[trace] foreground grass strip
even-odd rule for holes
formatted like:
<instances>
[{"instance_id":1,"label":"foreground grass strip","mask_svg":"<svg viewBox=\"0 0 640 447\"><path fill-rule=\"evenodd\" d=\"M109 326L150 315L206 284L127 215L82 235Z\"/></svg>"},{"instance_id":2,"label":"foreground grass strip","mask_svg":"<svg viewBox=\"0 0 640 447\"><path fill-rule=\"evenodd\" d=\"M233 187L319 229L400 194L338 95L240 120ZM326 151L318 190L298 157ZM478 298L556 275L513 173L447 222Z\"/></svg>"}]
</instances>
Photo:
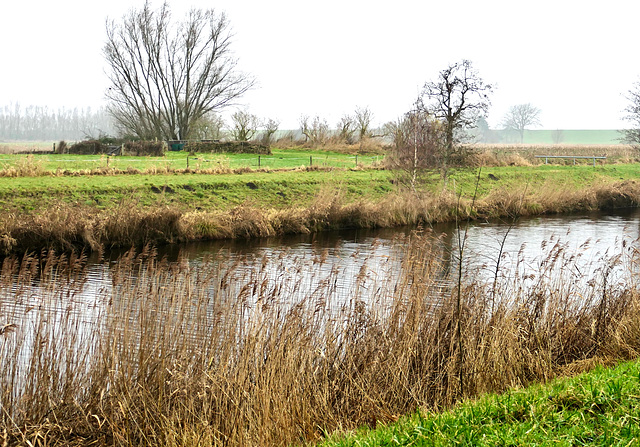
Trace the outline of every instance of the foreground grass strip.
<instances>
[{"instance_id":1,"label":"foreground grass strip","mask_svg":"<svg viewBox=\"0 0 640 447\"><path fill-rule=\"evenodd\" d=\"M418 412L393 424L371 431L364 430L347 436L337 435L320 445L327 447L369 446L441 446L458 445L491 446L559 445L564 446L591 445L640 445L640 361L635 361L622 364L612 369L599 366L594 370L574 378L562 378L543 386L539 385L517 390L511 390L501 395L489 394L476 401L465 402L451 411L439 414Z\"/></svg>"}]
</instances>

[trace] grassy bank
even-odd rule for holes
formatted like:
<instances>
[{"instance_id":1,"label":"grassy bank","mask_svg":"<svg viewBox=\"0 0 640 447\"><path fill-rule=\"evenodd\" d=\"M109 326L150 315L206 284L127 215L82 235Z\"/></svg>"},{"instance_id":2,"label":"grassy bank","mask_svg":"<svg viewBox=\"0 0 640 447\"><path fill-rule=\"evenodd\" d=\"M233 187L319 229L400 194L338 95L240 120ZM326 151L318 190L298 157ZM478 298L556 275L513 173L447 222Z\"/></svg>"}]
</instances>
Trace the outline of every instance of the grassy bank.
<instances>
[{"instance_id":1,"label":"grassy bank","mask_svg":"<svg viewBox=\"0 0 640 447\"><path fill-rule=\"evenodd\" d=\"M478 280L484 276L473 270L443 292L442 263L452 256L429 234L412 236L382 261L366 261L348 289L336 286L342 282L341 271L321 254L310 259L272 260L281 271L266 270L269 259L240 260L230 265L213 258L196 265L183 260L171 265L154 259L153 253L131 254L110 266L106 285L82 296L88 273L83 258L54 256L6 258L2 265L0 356L4 372L0 377L0 440L7 445L236 446L290 445L321 440L327 433L387 423L420 409L425 412L446 410L461 400L545 381L595 365L636 358L640 350L640 287L637 281L638 253L621 245L620 255L599 259L593 278L583 278L573 252L553 243L538 269L513 275L501 274L490 284ZM618 403L600 393L601 387L584 385L553 392L549 400L570 421L612 411ZM541 416L513 391L511 407L499 409L490 427L520 419L534 427ZM319 279L312 288L301 274L285 286L280 280L285 270L299 271L307 261ZM623 281L610 281L600 272L621 269ZM475 428L458 424L459 435L474 440ZM437 423L425 428L446 439L445 427ZM468 410L465 417L490 415L490 409ZM613 383L613 395L636 391ZM408 434L420 436L421 428Z\"/></svg>"},{"instance_id":2,"label":"grassy bank","mask_svg":"<svg viewBox=\"0 0 640 447\"><path fill-rule=\"evenodd\" d=\"M106 247L169 243L209 239L266 236L293 233L305 233L329 229L385 227L447 221L458 217L489 218L636 206L640 203L640 172L634 164L616 164L594 168L590 166L505 166L451 170L445 188L438 172L426 173L416 192L402 186L393 172L383 170L303 169L279 171L255 170L209 173L182 170L173 172L90 175L32 176L0 179L0 247L4 253L38 250L46 246L58 249L83 248L98 250ZM473 210L469 205L476 194Z\"/></svg>"},{"instance_id":3,"label":"grassy bank","mask_svg":"<svg viewBox=\"0 0 640 447\"><path fill-rule=\"evenodd\" d=\"M384 155L356 154L326 150L317 150L298 148L285 150L273 148L272 155L259 155L230 153L226 154L215 154L211 153L191 154L183 151L167 152L163 157L152 157L61 154L40 153L26 155L0 154L0 176L45 175L104 173L121 171L126 172L164 172L188 169L199 171L220 171L245 168L256 169L289 169L302 167L339 168L370 167L381 162Z\"/></svg>"},{"instance_id":4,"label":"grassy bank","mask_svg":"<svg viewBox=\"0 0 640 447\"><path fill-rule=\"evenodd\" d=\"M637 360L611 368L598 366L592 371L573 378L561 378L544 385L538 385L523 389L513 389L499 395L491 394L463 403L452 410L442 413L418 412L395 423L372 431L364 430L358 433L336 435L319 445L326 447L377 446L447 446L460 445L471 446L522 445L638 445L640 434L640 408L637 403L640 398L640 364Z\"/></svg>"}]
</instances>

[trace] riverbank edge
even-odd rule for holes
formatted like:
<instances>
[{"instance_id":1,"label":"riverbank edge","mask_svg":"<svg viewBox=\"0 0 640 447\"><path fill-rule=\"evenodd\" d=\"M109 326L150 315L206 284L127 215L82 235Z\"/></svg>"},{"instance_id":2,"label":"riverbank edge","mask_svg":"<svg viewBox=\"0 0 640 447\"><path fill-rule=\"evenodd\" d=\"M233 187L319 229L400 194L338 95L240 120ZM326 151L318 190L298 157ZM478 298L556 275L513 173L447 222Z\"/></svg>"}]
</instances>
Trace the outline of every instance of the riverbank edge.
<instances>
[{"instance_id":1,"label":"riverbank edge","mask_svg":"<svg viewBox=\"0 0 640 447\"><path fill-rule=\"evenodd\" d=\"M154 207L139 208L134 201L123 200L116 208L105 209L61 203L44 206L38 213L14 212L4 213L0 221L0 254L7 255L51 249L58 251L102 251L110 248L168 244L221 239L268 237L290 234L303 234L331 230L412 226L464 220L501 219L511 221L521 216L528 216L635 207L640 206L640 182L636 180L622 180L595 184L577 189L552 183L534 189L526 186L490 190L486 195L464 196L445 188L437 193L405 191L396 191L377 199L345 199L338 188L323 187L310 205L285 208L263 207L257 204L237 206L228 210L191 210L170 204Z\"/></svg>"},{"instance_id":2,"label":"riverbank edge","mask_svg":"<svg viewBox=\"0 0 640 447\"><path fill-rule=\"evenodd\" d=\"M589 360L587 372L559 377L542 384L538 383L522 388L513 388L499 394L487 393L476 398L464 400L450 409L440 412L419 410L412 414L400 417L397 422L382 424L375 429L365 428L355 431L333 433L316 447L336 447L394 445L499 445L504 443L516 445L536 445L540 443L580 443L607 444L614 439L621 445L630 445L638 435L638 429L633 422L638 416L637 396L640 392L640 360L626 361L618 364L604 363L598 358Z\"/></svg>"}]
</instances>

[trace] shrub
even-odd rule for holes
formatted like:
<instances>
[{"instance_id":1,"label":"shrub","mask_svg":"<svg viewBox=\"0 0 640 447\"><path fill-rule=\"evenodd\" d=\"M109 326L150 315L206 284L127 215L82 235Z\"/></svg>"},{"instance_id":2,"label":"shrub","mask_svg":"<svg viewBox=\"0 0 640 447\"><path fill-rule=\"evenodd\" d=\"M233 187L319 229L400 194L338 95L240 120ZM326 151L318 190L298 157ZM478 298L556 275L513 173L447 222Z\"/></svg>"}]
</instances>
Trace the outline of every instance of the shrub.
<instances>
[{"instance_id":1,"label":"shrub","mask_svg":"<svg viewBox=\"0 0 640 447\"><path fill-rule=\"evenodd\" d=\"M263 144L252 142L228 141L230 142L202 141L190 141L185 144L184 150L195 153L242 153L266 155L271 155L271 151L269 147Z\"/></svg>"},{"instance_id":2,"label":"shrub","mask_svg":"<svg viewBox=\"0 0 640 447\"><path fill-rule=\"evenodd\" d=\"M163 156L167 149L166 143L159 141L134 141L132 142L128 142L123 144L122 155L139 156Z\"/></svg>"},{"instance_id":3,"label":"shrub","mask_svg":"<svg viewBox=\"0 0 640 447\"><path fill-rule=\"evenodd\" d=\"M55 148L55 153L60 154L64 154L68 152L68 147L67 143L63 140L61 140Z\"/></svg>"},{"instance_id":4,"label":"shrub","mask_svg":"<svg viewBox=\"0 0 640 447\"><path fill-rule=\"evenodd\" d=\"M69 147L67 153L71 154L88 155L102 154L108 152L108 146L104 144L97 140L86 140L74 144Z\"/></svg>"}]
</instances>

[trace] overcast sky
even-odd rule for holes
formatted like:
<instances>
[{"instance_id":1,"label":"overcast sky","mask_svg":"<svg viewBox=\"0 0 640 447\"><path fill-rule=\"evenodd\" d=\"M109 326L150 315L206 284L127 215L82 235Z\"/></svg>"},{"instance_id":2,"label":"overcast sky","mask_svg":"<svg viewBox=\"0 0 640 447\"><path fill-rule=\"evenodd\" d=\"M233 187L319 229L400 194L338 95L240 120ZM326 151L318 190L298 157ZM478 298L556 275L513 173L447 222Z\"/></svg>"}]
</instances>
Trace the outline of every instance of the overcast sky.
<instances>
[{"instance_id":1,"label":"overcast sky","mask_svg":"<svg viewBox=\"0 0 640 447\"><path fill-rule=\"evenodd\" d=\"M347 0L306 1L302 0L184 0L169 2L175 18L181 18L189 7L214 8L227 14L235 35L233 47L241 69L254 75L259 86L242 99L246 110L261 117L279 119L283 129L297 128L300 115L321 116L332 125L359 106L372 109L375 125L393 120L408 110L423 84L449 64L468 58L486 82L496 86L488 119L491 126L496 128L510 106L529 102L540 109L543 129L600 129L624 127L622 110L627 104L624 94L640 79L637 22L640 4L637 0L582 1L446 0L435 1L405 0L385 1ZM105 40L105 19L119 19L133 7L139 8L144 0L19 0L0 0L0 105L15 103L54 107L97 107L103 104L107 82L102 50Z\"/></svg>"}]
</instances>

